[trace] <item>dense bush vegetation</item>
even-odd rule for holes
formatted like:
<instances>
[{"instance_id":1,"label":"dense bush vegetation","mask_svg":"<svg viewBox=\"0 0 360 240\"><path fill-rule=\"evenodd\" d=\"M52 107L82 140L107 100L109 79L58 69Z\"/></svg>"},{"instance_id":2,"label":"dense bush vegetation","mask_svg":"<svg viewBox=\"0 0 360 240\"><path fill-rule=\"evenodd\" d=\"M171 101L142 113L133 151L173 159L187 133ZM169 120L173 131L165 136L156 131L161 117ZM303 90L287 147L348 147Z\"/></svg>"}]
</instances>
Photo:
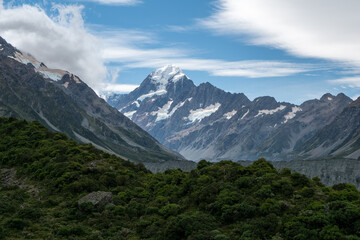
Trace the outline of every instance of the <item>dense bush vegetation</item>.
<instances>
[{"instance_id":1,"label":"dense bush vegetation","mask_svg":"<svg viewBox=\"0 0 360 240\"><path fill-rule=\"evenodd\" d=\"M215 239L295 239L299 240L326 239L360 239L360 194L353 185L339 184L332 187L324 187L317 178L309 179L299 173L291 173L289 169L278 171L268 162L262 159L247 167L229 161L225 161L214 164L202 160L196 169L188 173L177 170L168 170L164 173L151 174L141 164L135 165L116 156L100 151L90 145L80 145L66 138L63 134L50 132L36 122L30 123L19 120L1 118L0 123L0 164L2 169L17 169L17 182L8 186L2 186L0 192L0 238L5 239L172 239ZM98 190L113 192L114 202L102 208L96 208L91 205L77 207L77 201L86 194Z\"/></svg>"}]
</instances>

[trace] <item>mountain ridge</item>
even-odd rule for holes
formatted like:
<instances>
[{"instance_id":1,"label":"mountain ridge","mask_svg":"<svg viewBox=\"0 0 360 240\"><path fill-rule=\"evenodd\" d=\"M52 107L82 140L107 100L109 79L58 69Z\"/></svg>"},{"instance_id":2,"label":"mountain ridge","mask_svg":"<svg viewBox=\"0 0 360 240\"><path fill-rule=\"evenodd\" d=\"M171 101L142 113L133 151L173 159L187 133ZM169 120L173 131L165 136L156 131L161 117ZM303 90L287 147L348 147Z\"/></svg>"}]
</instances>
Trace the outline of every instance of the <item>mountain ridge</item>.
<instances>
[{"instance_id":1,"label":"mountain ridge","mask_svg":"<svg viewBox=\"0 0 360 240\"><path fill-rule=\"evenodd\" d=\"M171 91L170 85L177 86L171 81L172 76L168 75L168 80L161 79L166 85L161 94L157 94L158 89L152 85L154 73L159 74L164 78L168 72L173 72L167 68L180 69L171 65L157 69L147 76L138 88L126 95L119 96L115 94L108 99L109 103L127 116L166 146L177 151L188 159L195 160L205 159L210 160L217 160L230 159L235 161L240 160L254 160L264 156L269 160L286 160L297 159L301 153L297 152L298 146L310 139L319 129L333 121L352 100L342 93L334 96L329 93L325 94L319 99L309 100L299 105L283 102L277 102L275 98L268 96L258 97L251 101L242 93L228 93L206 82L197 86L184 74L182 81L184 86L177 92Z\"/></svg>"}]
</instances>

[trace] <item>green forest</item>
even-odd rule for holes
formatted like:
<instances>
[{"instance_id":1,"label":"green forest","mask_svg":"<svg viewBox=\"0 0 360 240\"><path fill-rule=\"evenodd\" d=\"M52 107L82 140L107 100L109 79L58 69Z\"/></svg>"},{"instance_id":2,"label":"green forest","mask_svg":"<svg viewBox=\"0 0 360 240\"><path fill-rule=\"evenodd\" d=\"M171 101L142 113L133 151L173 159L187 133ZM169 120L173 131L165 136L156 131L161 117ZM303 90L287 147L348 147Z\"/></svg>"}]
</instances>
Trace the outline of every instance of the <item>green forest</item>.
<instances>
[{"instance_id":1,"label":"green forest","mask_svg":"<svg viewBox=\"0 0 360 240\"><path fill-rule=\"evenodd\" d=\"M190 172L175 170L154 174L150 172L141 164L135 164L108 153L98 150L90 144L79 144L60 133L51 132L37 122L28 122L11 118L0 118L0 165L1 170L0 209L0 239L7 239L132 239L158 239L225 240L266 239L279 240L283 239L310 240L320 239L329 240L360 239L360 192L351 184L340 184L330 187L324 186L318 178L310 179L303 175L284 169L278 171L264 159L260 159L248 167L229 161L214 163L200 161L195 169ZM79 199L95 191L112 192L113 201L103 206L96 206L89 202L78 204ZM16 173L12 178L9 173Z\"/></svg>"}]
</instances>

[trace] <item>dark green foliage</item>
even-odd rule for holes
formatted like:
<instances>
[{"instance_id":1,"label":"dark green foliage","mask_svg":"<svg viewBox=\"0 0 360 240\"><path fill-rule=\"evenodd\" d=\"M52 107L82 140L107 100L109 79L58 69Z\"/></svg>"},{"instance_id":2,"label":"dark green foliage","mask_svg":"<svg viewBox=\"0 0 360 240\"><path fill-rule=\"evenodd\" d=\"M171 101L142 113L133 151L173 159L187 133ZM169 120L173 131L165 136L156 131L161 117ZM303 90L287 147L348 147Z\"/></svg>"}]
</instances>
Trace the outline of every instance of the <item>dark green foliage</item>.
<instances>
[{"instance_id":1,"label":"dark green foliage","mask_svg":"<svg viewBox=\"0 0 360 240\"><path fill-rule=\"evenodd\" d=\"M27 219L34 220L39 218L44 215L42 211L44 210L38 208L34 206L26 206L28 207L24 207L18 211L17 216L22 219Z\"/></svg>"},{"instance_id":2,"label":"dark green foliage","mask_svg":"<svg viewBox=\"0 0 360 240\"><path fill-rule=\"evenodd\" d=\"M185 239L190 236L194 239L199 239L200 235L204 237L200 239L206 239L205 231L206 233L214 229L216 229L217 225L216 219L211 215L196 211L193 211L181 214L175 217L171 218L166 227L165 231L165 235L166 239Z\"/></svg>"},{"instance_id":3,"label":"dark green foliage","mask_svg":"<svg viewBox=\"0 0 360 240\"><path fill-rule=\"evenodd\" d=\"M77 225L74 226L67 227L65 226L60 228L57 232L57 234L64 237L68 237L73 235L78 236L84 235L85 233L84 227Z\"/></svg>"},{"instance_id":4,"label":"dark green foliage","mask_svg":"<svg viewBox=\"0 0 360 240\"><path fill-rule=\"evenodd\" d=\"M262 159L247 167L228 161L213 163L201 161L196 169L188 173L177 170L168 170L164 173L152 174L146 170L142 164L137 165L110 154L101 151L88 144L80 145L66 138L63 134L50 132L37 123L28 123L20 120L0 118L0 166L7 169L12 168L17 170L18 184L0 187L0 239L156 239L221 240L266 239L302 239L306 240L319 239L360 239L360 194L354 186L349 184L339 184L332 187L324 187L317 177L311 180L303 175L285 169L278 172L270 163ZM113 194L114 202L100 208L95 207L90 203L76 204L80 198L93 191L107 191Z\"/></svg>"},{"instance_id":5,"label":"dark green foliage","mask_svg":"<svg viewBox=\"0 0 360 240\"><path fill-rule=\"evenodd\" d=\"M5 225L5 227L12 229L22 230L24 228L30 224L28 222L18 218L12 218L14 219L10 219L6 221L4 225Z\"/></svg>"}]
</instances>

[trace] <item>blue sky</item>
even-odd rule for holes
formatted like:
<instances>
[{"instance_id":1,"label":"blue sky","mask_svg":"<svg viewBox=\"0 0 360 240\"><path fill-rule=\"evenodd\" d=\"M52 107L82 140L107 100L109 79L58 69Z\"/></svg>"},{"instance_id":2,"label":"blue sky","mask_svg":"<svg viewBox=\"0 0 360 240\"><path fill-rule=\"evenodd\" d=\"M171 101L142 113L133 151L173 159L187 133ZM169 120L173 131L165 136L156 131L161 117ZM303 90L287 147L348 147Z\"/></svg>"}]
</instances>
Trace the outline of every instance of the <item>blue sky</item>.
<instances>
[{"instance_id":1,"label":"blue sky","mask_svg":"<svg viewBox=\"0 0 360 240\"><path fill-rule=\"evenodd\" d=\"M358 32L360 4L357 0L320 0L316 1L304 0L289 1L285 0L222 0L206 1L174 0L170 1L162 0L135 1L131 0L84 0L80 1L22 0L13 1L5 0L0 11L0 35L23 51L29 52L49 66L55 68L61 68L74 72L98 92L103 90L125 92L134 88L154 69L167 64L177 64L197 84L207 81L222 89L232 92L244 92L250 99L266 95L274 96L278 101L286 101L298 104L308 99L317 98L328 92L335 94L342 92L353 98L360 95L360 30Z\"/></svg>"}]
</instances>

